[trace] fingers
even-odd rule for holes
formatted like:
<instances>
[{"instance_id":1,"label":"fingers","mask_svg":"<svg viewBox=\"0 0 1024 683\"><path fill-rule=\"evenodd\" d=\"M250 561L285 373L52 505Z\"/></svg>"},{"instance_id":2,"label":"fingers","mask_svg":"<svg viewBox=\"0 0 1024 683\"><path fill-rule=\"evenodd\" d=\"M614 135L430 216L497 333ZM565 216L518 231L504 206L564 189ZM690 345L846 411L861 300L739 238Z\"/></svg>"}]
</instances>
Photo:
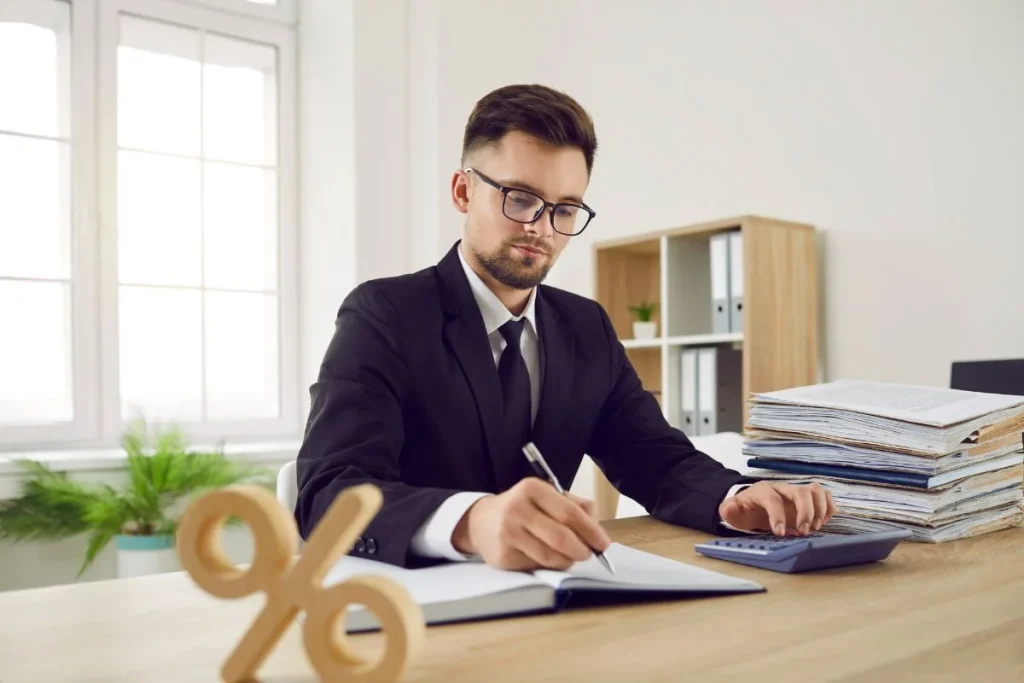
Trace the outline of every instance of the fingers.
<instances>
[{"instance_id":1,"label":"fingers","mask_svg":"<svg viewBox=\"0 0 1024 683\"><path fill-rule=\"evenodd\" d=\"M827 523L836 513L837 509L832 495L830 491L826 489L827 509L826 515L824 523Z\"/></svg>"},{"instance_id":2,"label":"fingers","mask_svg":"<svg viewBox=\"0 0 1024 683\"><path fill-rule=\"evenodd\" d=\"M786 508L783 498L775 487L771 486L765 488L759 492L760 503L768 515L770 527L775 534L780 536L785 535L787 527Z\"/></svg>"},{"instance_id":3,"label":"fingers","mask_svg":"<svg viewBox=\"0 0 1024 683\"><path fill-rule=\"evenodd\" d=\"M558 523L569 528L588 547L604 551L611 543L606 531L587 510L567 497L560 494L550 484L535 478L525 489L530 500L539 509Z\"/></svg>"},{"instance_id":4,"label":"fingers","mask_svg":"<svg viewBox=\"0 0 1024 683\"><path fill-rule=\"evenodd\" d=\"M814 510L811 528L817 532L825 522L828 509L827 501L828 497L827 490L817 483L813 483L808 488L813 498Z\"/></svg>"},{"instance_id":5,"label":"fingers","mask_svg":"<svg viewBox=\"0 0 1024 683\"><path fill-rule=\"evenodd\" d=\"M734 496L725 500L719 507L719 516L724 520L732 523L730 520L734 519L739 512L740 508L740 504Z\"/></svg>"},{"instance_id":6,"label":"fingers","mask_svg":"<svg viewBox=\"0 0 1024 683\"><path fill-rule=\"evenodd\" d=\"M577 496L571 493L567 493L568 497L581 506L588 515L596 520L596 507L591 500Z\"/></svg>"},{"instance_id":7,"label":"fingers","mask_svg":"<svg viewBox=\"0 0 1024 683\"><path fill-rule=\"evenodd\" d=\"M560 494L548 484L541 482L537 483L541 486L531 489L531 499L540 510L556 522L572 531L588 547L603 551L610 545L610 539L605 531L596 520L579 505L568 498Z\"/></svg>"},{"instance_id":8,"label":"fingers","mask_svg":"<svg viewBox=\"0 0 1024 683\"><path fill-rule=\"evenodd\" d=\"M541 567L562 570L568 569L574 563L573 559L534 535L530 528L537 528L535 520L544 516L538 512L533 517L528 524L518 525L511 531L511 539L515 548Z\"/></svg>"},{"instance_id":9,"label":"fingers","mask_svg":"<svg viewBox=\"0 0 1024 683\"><path fill-rule=\"evenodd\" d=\"M807 486L799 485L782 485L777 488L780 494L793 505L795 513L795 527L798 533L802 535L809 533L811 522L814 516L814 498Z\"/></svg>"},{"instance_id":10,"label":"fingers","mask_svg":"<svg viewBox=\"0 0 1024 683\"><path fill-rule=\"evenodd\" d=\"M486 559L488 562L497 567L502 569L516 571L524 571L533 570L542 567L539 562L531 558L516 548L510 538L509 543L500 549L497 555Z\"/></svg>"},{"instance_id":11,"label":"fingers","mask_svg":"<svg viewBox=\"0 0 1024 683\"><path fill-rule=\"evenodd\" d=\"M591 555L591 551L570 528L559 523L538 509L524 521L524 525L528 532L554 551L563 556L579 562L587 560Z\"/></svg>"}]
</instances>

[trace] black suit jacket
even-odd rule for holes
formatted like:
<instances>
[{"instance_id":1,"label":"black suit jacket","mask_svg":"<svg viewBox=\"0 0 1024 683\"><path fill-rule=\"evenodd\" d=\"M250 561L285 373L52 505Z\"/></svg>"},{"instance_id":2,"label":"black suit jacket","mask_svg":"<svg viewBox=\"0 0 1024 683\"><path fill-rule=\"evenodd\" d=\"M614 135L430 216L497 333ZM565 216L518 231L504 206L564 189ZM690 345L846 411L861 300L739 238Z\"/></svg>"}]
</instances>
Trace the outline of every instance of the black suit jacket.
<instances>
[{"instance_id":1,"label":"black suit jacket","mask_svg":"<svg viewBox=\"0 0 1024 683\"><path fill-rule=\"evenodd\" d=\"M463 270L455 245L438 265L412 274L362 283L346 297L337 316L336 329L311 392L311 411L297 462L299 494L295 514L302 537L307 538L337 495L349 486L371 482L383 492L383 506L352 549L353 554L404 566L424 563L409 551L414 533L447 497L459 491L502 492L533 473L524 457L509 457L502 447L502 395L497 371L481 314ZM541 284L536 301L542 384L533 439L564 487L571 484L585 454L589 454L620 492L634 499L657 519L720 534L717 508L732 485L748 481L697 450L683 433L667 425L658 402L642 387L603 309L594 301Z\"/></svg>"}]
</instances>

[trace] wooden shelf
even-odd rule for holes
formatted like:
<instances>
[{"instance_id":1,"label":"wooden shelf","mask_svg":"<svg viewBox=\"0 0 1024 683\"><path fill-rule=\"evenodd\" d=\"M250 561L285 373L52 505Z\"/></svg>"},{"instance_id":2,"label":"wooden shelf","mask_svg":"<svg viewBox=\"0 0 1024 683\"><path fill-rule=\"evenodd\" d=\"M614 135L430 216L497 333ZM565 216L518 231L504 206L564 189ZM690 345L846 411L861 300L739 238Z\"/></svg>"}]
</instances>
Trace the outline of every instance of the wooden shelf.
<instances>
[{"instance_id":1,"label":"wooden shelf","mask_svg":"<svg viewBox=\"0 0 1024 683\"><path fill-rule=\"evenodd\" d=\"M665 338L661 337L650 339L626 339L620 340L624 348L629 349L659 348L663 346L695 346L734 343L742 343L744 339L743 333L725 333L721 334L686 335Z\"/></svg>"},{"instance_id":2,"label":"wooden shelf","mask_svg":"<svg viewBox=\"0 0 1024 683\"><path fill-rule=\"evenodd\" d=\"M736 333L686 335L666 338L665 343L669 346L693 346L732 343L742 343L744 340L744 335L741 331Z\"/></svg>"},{"instance_id":3,"label":"wooden shelf","mask_svg":"<svg viewBox=\"0 0 1024 683\"><path fill-rule=\"evenodd\" d=\"M659 338L647 339L625 339L621 340L622 345L627 349L652 348L659 348L664 342L663 338L657 337Z\"/></svg>"},{"instance_id":4,"label":"wooden shelf","mask_svg":"<svg viewBox=\"0 0 1024 683\"><path fill-rule=\"evenodd\" d=\"M732 367L741 368L742 379L727 383L730 392L739 391L741 396L812 384L818 381L819 356L817 234L811 225L758 216L742 216L698 224L652 231L594 244L595 298L605 309L645 389L657 395L667 422L684 431L682 415L682 356L686 348L724 345ZM724 233L739 233L743 252L743 291L742 332L714 333L711 293L711 237ZM634 339L630 307L645 301L658 303L653 316L659 337L652 339ZM598 472L595 499L601 519L613 517L617 495ZM741 409L743 425L747 422L749 406L744 399Z\"/></svg>"}]
</instances>

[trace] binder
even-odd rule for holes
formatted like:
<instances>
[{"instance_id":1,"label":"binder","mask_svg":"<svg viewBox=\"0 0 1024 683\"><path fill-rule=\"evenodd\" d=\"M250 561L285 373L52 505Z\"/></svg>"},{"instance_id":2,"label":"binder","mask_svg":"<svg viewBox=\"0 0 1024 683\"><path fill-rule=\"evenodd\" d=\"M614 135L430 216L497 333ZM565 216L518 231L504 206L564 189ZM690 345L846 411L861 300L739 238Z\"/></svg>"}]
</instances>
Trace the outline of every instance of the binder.
<instances>
[{"instance_id":1,"label":"binder","mask_svg":"<svg viewBox=\"0 0 1024 683\"><path fill-rule=\"evenodd\" d=\"M815 476L880 484L925 490L949 490L956 484L967 484L967 480L983 482L975 477L994 472L1002 472L1020 465L1024 456L1017 452L936 475L829 464L756 457L747 459L747 466L795 475ZM993 477L989 477L984 480L993 491L1005 487L1003 481ZM1020 473L1018 468L1014 473ZM974 494L981 495L981 491Z\"/></svg>"},{"instance_id":2,"label":"binder","mask_svg":"<svg viewBox=\"0 0 1024 683\"><path fill-rule=\"evenodd\" d=\"M698 404L700 425L697 434L703 436L724 432L742 433L742 352L726 346L703 348L699 350L698 365Z\"/></svg>"},{"instance_id":3,"label":"binder","mask_svg":"<svg viewBox=\"0 0 1024 683\"><path fill-rule=\"evenodd\" d=\"M703 436L717 433L717 406L718 402L717 365L717 347L699 349L698 366L698 402L700 422L697 434Z\"/></svg>"},{"instance_id":4,"label":"binder","mask_svg":"<svg viewBox=\"0 0 1024 683\"><path fill-rule=\"evenodd\" d=\"M698 429L698 354L696 349L684 349L682 353L681 364L681 404L680 429L689 435L698 435Z\"/></svg>"},{"instance_id":5,"label":"binder","mask_svg":"<svg viewBox=\"0 0 1024 683\"><path fill-rule=\"evenodd\" d=\"M729 257L730 287L729 291L730 303L729 309L730 325L730 331L736 333L743 333L743 301L744 279L743 244L742 231L736 231L729 234Z\"/></svg>"},{"instance_id":6,"label":"binder","mask_svg":"<svg viewBox=\"0 0 1024 683\"><path fill-rule=\"evenodd\" d=\"M730 301L729 286L730 282L729 263L729 233L722 233L710 237L710 257L712 321L712 331L717 334L730 332Z\"/></svg>"}]
</instances>

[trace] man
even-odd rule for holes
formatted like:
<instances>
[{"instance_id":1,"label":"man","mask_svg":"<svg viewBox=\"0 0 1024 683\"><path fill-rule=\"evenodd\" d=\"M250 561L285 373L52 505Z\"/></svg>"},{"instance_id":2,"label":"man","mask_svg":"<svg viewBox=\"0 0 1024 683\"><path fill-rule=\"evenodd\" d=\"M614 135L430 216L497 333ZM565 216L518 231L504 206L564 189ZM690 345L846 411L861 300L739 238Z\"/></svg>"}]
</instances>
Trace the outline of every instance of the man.
<instances>
[{"instance_id":1,"label":"man","mask_svg":"<svg viewBox=\"0 0 1024 683\"><path fill-rule=\"evenodd\" d=\"M572 98L541 85L518 85L498 89L477 102L465 128L462 163L451 179L452 205L466 216L461 238L435 268L360 284L344 301L316 383L304 443L298 456L299 495L295 515L306 538L338 494L349 487L370 482L383 492L383 506L352 550L352 554L404 566L474 557L506 569L564 568L608 547L609 537L592 516L591 502L563 495L533 474L520 447L533 440L561 483L571 484L584 454L589 454L620 492L635 499L658 519L718 534L759 529L804 534L821 527L835 511L829 494L817 485L799 486L745 479L696 449L683 433L668 426L655 399L642 387L603 309L596 302L540 284L572 238L589 225L594 213L584 202L597 144L591 117Z\"/></svg>"}]
</instances>

